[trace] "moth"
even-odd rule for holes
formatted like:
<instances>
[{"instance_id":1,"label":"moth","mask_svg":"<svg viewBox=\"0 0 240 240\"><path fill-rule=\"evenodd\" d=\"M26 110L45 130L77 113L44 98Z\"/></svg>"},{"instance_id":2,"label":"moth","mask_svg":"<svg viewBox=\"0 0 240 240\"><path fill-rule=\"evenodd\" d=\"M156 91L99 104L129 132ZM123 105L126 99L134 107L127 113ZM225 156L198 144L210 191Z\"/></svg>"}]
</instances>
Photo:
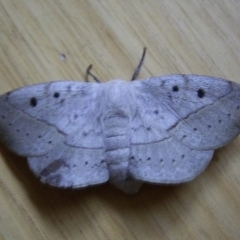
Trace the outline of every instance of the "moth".
<instances>
[{"instance_id":1,"label":"moth","mask_svg":"<svg viewBox=\"0 0 240 240\"><path fill-rule=\"evenodd\" d=\"M80 188L103 183L109 181L118 188L128 193L134 193L139 190L143 182L161 184L177 184L192 180L206 168L212 157L215 149L222 147L236 137L240 130L240 84L214 77L198 75L171 75L155 77L134 81L113 80L106 83L99 82L97 78L91 73L89 68L86 74L92 76L97 82L58 81L22 87L0 96L0 140L12 151L19 155L27 157L30 168L41 181L50 185L62 188ZM133 77L135 80L143 61L146 48Z\"/></svg>"}]
</instances>

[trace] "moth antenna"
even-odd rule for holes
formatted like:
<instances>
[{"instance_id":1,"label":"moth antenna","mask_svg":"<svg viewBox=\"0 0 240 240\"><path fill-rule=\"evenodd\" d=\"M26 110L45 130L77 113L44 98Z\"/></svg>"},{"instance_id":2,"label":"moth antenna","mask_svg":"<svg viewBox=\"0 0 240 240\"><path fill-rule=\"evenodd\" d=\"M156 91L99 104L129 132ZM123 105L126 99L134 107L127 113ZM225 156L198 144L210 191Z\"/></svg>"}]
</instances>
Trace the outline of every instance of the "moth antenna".
<instances>
[{"instance_id":1,"label":"moth antenna","mask_svg":"<svg viewBox=\"0 0 240 240\"><path fill-rule=\"evenodd\" d=\"M138 65L135 70L133 75L131 81L135 80L138 76L144 60L146 52L146 47L144 47L142 56Z\"/></svg>"},{"instance_id":2,"label":"moth antenna","mask_svg":"<svg viewBox=\"0 0 240 240\"><path fill-rule=\"evenodd\" d=\"M93 64L90 64L86 71L86 76L85 81L88 82L89 82L88 76L90 75L97 83L101 83L101 80L96 77L96 76L91 73L92 65Z\"/></svg>"}]
</instances>

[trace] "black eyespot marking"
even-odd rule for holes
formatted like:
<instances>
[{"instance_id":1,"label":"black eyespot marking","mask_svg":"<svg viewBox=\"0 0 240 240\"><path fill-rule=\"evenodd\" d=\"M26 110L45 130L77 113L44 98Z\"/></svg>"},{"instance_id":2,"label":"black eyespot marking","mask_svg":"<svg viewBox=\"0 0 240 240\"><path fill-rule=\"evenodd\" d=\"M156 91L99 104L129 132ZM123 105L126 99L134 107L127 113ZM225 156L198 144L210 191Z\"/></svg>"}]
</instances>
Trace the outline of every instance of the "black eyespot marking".
<instances>
[{"instance_id":1,"label":"black eyespot marking","mask_svg":"<svg viewBox=\"0 0 240 240\"><path fill-rule=\"evenodd\" d=\"M185 158L185 155L184 154L180 156L183 158L181 159Z\"/></svg>"},{"instance_id":2,"label":"black eyespot marking","mask_svg":"<svg viewBox=\"0 0 240 240\"><path fill-rule=\"evenodd\" d=\"M74 117L75 121L78 117L78 114L75 114Z\"/></svg>"},{"instance_id":3,"label":"black eyespot marking","mask_svg":"<svg viewBox=\"0 0 240 240\"><path fill-rule=\"evenodd\" d=\"M34 97L33 96L30 100L30 105L33 107L37 106L37 99Z\"/></svg>"},{"instance_id":4,"label":"black eyespot marking","mask_svg":"<svg viewBox=\"0 0 240 240\"><path fill-rule=\"evenodd\" d=\"M172 87L172 91L177 92L179 89L180 88L176 85Z\"/></svg>"},{"instance_id":5,"label":"black eyespot marking","mask_svg":"<svg viewBox=\"0 0 240 240\"><path fill-rule=\"evenodd\" d=\"M194 131L197 131L197 128L193 128Z\"/></svg>"},{"instance_id":6,"label":"black eyespot marking","mask_svg":"<svg viewBox=\"0 0 240 240\"><path fill-rule=\"evenodd\" d=\"M174 159L172 159L172 163L173 163L177 160Z\"/></svg>"},{"instance_id":7,"label":"black eyespot marking","mask_svg":"<svg viewBox=\"0 0 240 240\"><path fill-rule=\"evenodd\" d=\"M152 159L150 158L149 156L147 159L148 161Z\"/></svg>"},{"instance_id":8,"label":"black eyespot marking","mask_svg":"<svg viewBox=\"0 0 240 240\"><path fill-rule=\"evenodd\" d=\"M158 110L156 110L153 112L157 115L159 113Z\"/></svg>"},{"instance_id":9,"label":"black eyespot marking","mask_svg":"<svg viewBox=\"0 0 240 240\"><path fill-rule=\"evenodd\" d=\"M237 110L239 110L240 108L240 106L237 106Z\"/></svg>"},{"instance_id":10,"label":"black eyespot marking","mask_svg":"<svg viewBox=\"0 0 240 240\"><path fill-rule=\"evenodd\" d=\"M88 165L88 161L87 162L86 160L85 165Z\"/></svg>"},{"instance_id":11,"label":"black eyespot marking","mask_svg":"<svg viewBox=\"0 0 240 240\"><path fill-rule=\"evenodd\" d=\"M182 138L186 138L188 136L184 135L183 136Z\"/></svg>"},{"instance_id":12,"label":"black eyespot marking","mask_svg":"<svg viewBox=\"0 0 240 240\"><path fill-rule=\"evenodd\" d=\"M53 98L57 98L61 95L60 94L59 92L55 92L53 96L55 97Z\"/></svg>"},{"instance_id":13,"label":"black eyespot marking","mask_svg":"<svg viewBox=\"0 0 240 240\"><path fill-rule=\"evenodd\" d=\"M203 98L205 95L205 91L202 89L198 89L197 94L199 98Z\"/></svg>"},{"instance_id":14,"label":"black eyespot marking","mask_svg":"<svg viewBox=\"0 0 240 240\"><path fill-rule=\"evenodd\" d=\"M10 123L7 125L12 126L12 124Z\"/></svg>"},{"instance_id":15,"label":"black eyespot marking","mask_svg":"<svg viewBox=\"0 0 240 240\"><path fill-rule=\"evenodd\" d=\"M40 135L38 136L39 140L42 136Z\"/></svg>"},{"instance_id":16,"label":"black eyespot marking","mask_svg":"<svg viewBox=\"0 0 240 240\"><path fill-rule=\"evenodd\" d=\"M231 114L228 114L228 117L231 117Z\"/></svg>"},{"instance_id":17,"label":"black eyespot marking","mask_svg":"<svg viewBox=\"0 0 240 240\"><path fill-rule=\"evenodd\" d=\"M52 142L53 141L49 141L48 144L51 144Z\"/></svg>"},{"instance_id":18,"label":"black eyespot marking","mask_svg":"<svg viewBox=\"0 0 240 240\"><path fill-rule=\"evenodd\" d=\"M147 129L146 127L147 131L151 131L151 127L147 127Z\"/></svg>"},{"instance_id":19,"label":"black eyespot marking","mask_svg":"<svg viewBox=\"0 0 240 240\"><path fill-rule=\"evenodd\" d=\"M134 160L136 158L133 156L131 156L130 160Z\"/></svg>"},{"instance_id":20,"label":"black eyespot marking","mask_svg":"<svg viewBox=\"0 0 240 240\"><path fill-rule=\"evenodd\" d=\"M163 161L163 159L160 159L161 164Z\"/></svg>"},{"instance_id":21,"label":"black eyespot marking","mask_svg":"<svg viewBox=\"0 0 240 240\"><path fill-rule=\"evenodd\" d=\"M5 119L5 116L3 115L0 117L3 119Z\"/></svg>"},{"instance_id":22,"label":"black eyespot marking","mask_svg":"<svg viewBox=\"0 0 240 240\"><path fill-rule=\"evenodd\" d=\"M26 133L26 136L29 136L29 133Z\"/></svg>"},{"instance_id":23,"label":"black eyespot marking","mask_svg":"<svg viewBox=\"0 0 240 240\"><path fill-rule=\"evenodd\" d=\"M213 126L209 125L208 124L208 128L211 128Z\"/></svg>"},{"instance_id":24,"label":"black eyespot marking","mask_svg":"<svg viewBox=\"0 0 240 240\"><path fill-rule=\"evenodd\" d=\"M21 130L17 129L16 132L19 132Z\"/></svg>"},{"instance_id":25,"label":"black eyespot marking","mask_svg":"<svg viewBox=\"0 0 240 240\"><path fill-rule=\"evenodd\" d=\"M221 123L222 121L223 120L219 119L218 122Z\"/></svg>"}]
</instances>

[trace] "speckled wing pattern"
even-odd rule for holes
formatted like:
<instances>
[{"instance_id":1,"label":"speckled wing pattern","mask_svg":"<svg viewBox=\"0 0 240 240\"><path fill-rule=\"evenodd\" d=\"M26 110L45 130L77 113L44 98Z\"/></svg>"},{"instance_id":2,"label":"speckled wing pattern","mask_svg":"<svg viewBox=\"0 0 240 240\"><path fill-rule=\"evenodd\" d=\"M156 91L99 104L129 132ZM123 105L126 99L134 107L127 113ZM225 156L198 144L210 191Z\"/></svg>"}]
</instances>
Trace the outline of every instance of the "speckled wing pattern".
<instances>
[{"instance_id":1,"label":"speckled wing pattern","mask_svg":"<svg viewBox=\"0 0 240 240\"><path fill-rule=\"evenodd\" d=\"M159 183L179 183L188 181L194 178L205 169L212 157L214 150L226 144L238 135L240 130L240 84L217 78L198 75L169 75L130 82L115 80L105 83L88 83L72 81L59 81L28 86L13 91L0 96L0 139L9 149L20 155L27 157L30 168L41 181L57 187L66 187L79 188L102 183L109 181L117 187L128 193L138 192L142 182Z\"/></svg>"},{"instance_id":2,"label":"speckled wing pattern","mask_svg":"<svg viewBox=\"0 0 240 240\"><path fill-rule=\"evenodd\" d=\"M109 175L106 164L102 162L104 151L104 145L102 135L102 131L95 121L97 116L96 107L93 103L97 103L96 94L99 85L95 84L70 81L58 81L49 83L29 86L13 91L1 96L0 101L0 111L1 117L0 124L1 140L13 151L20 155L28 157L28 162L30 167L36 175L40 177L42 181L54 186L61 187L83 187L108 181Z\"/></svg>"},{"instance_id":3,"label":"speckled wing pattern","mask_svg":"<svg viewBox=\"0 0 240 240\"><path fill-rule=\"evenodd\" d=\"M212 157L214 150L226 144L238 135L240 130L240 85L229 81L212 77L195 75L168 75L170 76L154 77L142 82L137 100L140 104L139 111L132 132L132 148L129 167L129 173L133 178L148 182L175 183L185 182L192 179L205 169Z\"/></svg>"}]
</instances>

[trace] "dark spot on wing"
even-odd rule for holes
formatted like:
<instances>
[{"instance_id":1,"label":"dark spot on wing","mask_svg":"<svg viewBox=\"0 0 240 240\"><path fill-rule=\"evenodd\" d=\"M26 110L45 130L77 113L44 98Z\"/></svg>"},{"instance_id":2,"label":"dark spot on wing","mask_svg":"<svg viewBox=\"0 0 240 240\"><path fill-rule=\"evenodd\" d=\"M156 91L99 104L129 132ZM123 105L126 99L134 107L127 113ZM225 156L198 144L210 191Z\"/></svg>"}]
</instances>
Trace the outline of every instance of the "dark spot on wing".
<instances>
[{"instance_id":1,"label":"dark spot on wing","mask_svg":"<svg viewBox=\"0 0 240 240\"><path fill-rule=\"evenodd\" d=\"M205 91L204 90L200 88L199 90L198 88L197 94L199 98L203 98L205 95Z\"/></svg>"},{"instance_id":2,"label":"dark spot on wing","mask_svg":"<svg viewBox=\"0 0 240 240\"><path fill-rule=\"evenodd\" d=\"M164 87L165 83L165 80L162 81L160 86L163 87Z\"/></svg>"},{"instance_id":3,"label":"dark spot on wing","mask_svg":"<svg viewBox=\"0 0 240 240\"><path fill-rule=\"evenodd\" d=\"M82 136L86 137L87 135L88 137L88 133L84 131L82 134Z\"/></svg>"},{"instance_id":4,"label":"dark spot on wing","mask_svg":"<svg viewBox=\"0 0 240 240\"><path fill-rule=\"evenodd\" d=\"M71 85L68 85L67 87L67 91L70 92L72 91L71 87L72 89Z\"/></svg>"},{"instance_id":5,"label":"dark spot on wing","mask_svg":"<svg viewBox=\"0 0 240 240\"><path fill-rule=\"evenodd\" d=\"M178 92L179 88L176 84L175 86L172 87L172 91L177 92Z\"/></svg>"},{"instance_id":6,"label":"dark spot on wing","mask_svg":"<svg viewBox=\"0 0 240 240\"><path fill-rule=\"evenodd\" d=\"M33 96L30 100L30 105L33 107L37 106L37 99L34 97Z\"/></svg>"},{"instance_id":7,"label":"dark spot on wing","mask_svg":"<svg viewBox=\"0 0 240 240\"><path fill-rule=\"evenodd\" d=\"M59 92L55 92L53 96L55 97L53 98L59 98L60 94Z\"/></svg>"}]
</instances>

